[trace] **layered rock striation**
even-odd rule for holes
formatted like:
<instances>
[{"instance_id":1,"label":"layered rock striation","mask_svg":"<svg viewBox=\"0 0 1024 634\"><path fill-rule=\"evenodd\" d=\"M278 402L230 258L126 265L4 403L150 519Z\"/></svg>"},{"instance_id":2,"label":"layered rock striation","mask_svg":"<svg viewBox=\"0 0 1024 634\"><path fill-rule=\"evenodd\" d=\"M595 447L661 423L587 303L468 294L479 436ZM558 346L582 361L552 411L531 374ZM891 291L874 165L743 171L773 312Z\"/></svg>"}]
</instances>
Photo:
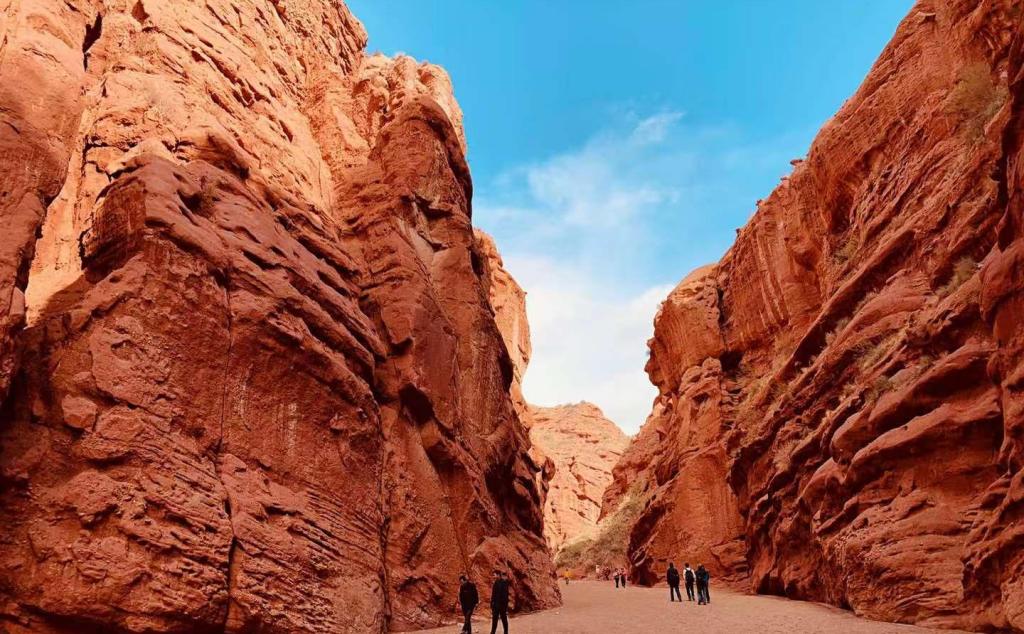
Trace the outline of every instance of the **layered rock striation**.
<instances>
[{"instance_id":1,"label":"layered rock striation","mask_svg":"<svg viewBox=\"0 0 1024 634\"><path fill-rule=\"evenodd\" d=\"M686 557L710 563L713 576L748 583L751 590L841 605L870 618L972 629L1024 631L1024 374L1020 366L1024 311L1024 189L1024 27L1019 3L1003 0L919 1L904 21L858 91L821 130L807 156L759 207L721 262L693 273L671 294L656 318L647 372L660 391L653 415L616 468L606 510L635 482L646 504L629 537L634 577L649 581L663 574L666 561Z\"/></svg>"},{"instance_id":2,"label":"layered rock striation","mask_svg":"<svg viewBox=\"0 0 1024 634\"><path fill-rule=\"evenodd\" d=\"M719 314L713 267L705 267L692 273L674 289L659 311L647 370L661 391L651 414L614 469L614 482L605 490L602 517L610 517L623 503L644 504L629 534L628 555L635 582L649 584L662 580L668 563L706 565L718 581L744 587L746 583L745 546L737 499L727 480L729 457L723 437L728 427L732 401L719 358L726 351L717 329ZM672 393L663 386L674 386Z\"/></svg>"},{"instance_id":3,"label":"layered rock striation","mask_svg":"<svg viewBox=\"0 0 1024 634\"><path fill-rule=\"evenodd\" d=\"M496 565L511 570L515 604L524 609L553 606L559 599L542 530L542 497L513 394L519 360L502 341L489 298L491 282L470 218L471 185L459 112L446 74L435 66L365 54L366 33L342 4L317 0L214 0L204 3L78 0L41 0L0 6L0 214L7 230L0 244L0 388L7 393L0 416L0 627L9 632L376 632L438 624L450 614L457 575L466 570L481 580Z\"/></svg>"},{"instance_id":4,"label":"layered rock striation","mask_svg":"<svg viewBox=\"0 0 1024 634\"><path fill-rule=\"evenodd\" d=\"M611 472L628 443L628 438L614 423L606 418L598 407L590 403L581 403L551 407L530 406L530 435L533 445L540 449L553 463L554 467L544 507L544 532L551 550L556 552L566 543L582 538L590 537L596 528L600 516L602 497L612 478Z\"/></svg>"}]
</instances>

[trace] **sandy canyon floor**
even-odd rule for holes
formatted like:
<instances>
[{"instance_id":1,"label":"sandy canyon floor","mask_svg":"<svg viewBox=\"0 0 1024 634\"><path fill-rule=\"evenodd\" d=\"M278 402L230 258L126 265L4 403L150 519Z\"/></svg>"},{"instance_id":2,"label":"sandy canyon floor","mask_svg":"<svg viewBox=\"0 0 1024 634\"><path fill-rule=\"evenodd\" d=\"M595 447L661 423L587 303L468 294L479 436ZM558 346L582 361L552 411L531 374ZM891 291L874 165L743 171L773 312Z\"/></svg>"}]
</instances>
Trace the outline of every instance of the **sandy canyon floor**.
<instances>
[{"instance_id":1,"label":"sandy canyon floor","mask_svg":"<svg viewBox=\"0 0 1024 634\"><path fill-rule=\"evenodd\" d=\"M935 631L950 634L953 630L941 630L871 621L859 618L849 612L818 604L765 596L753 596L712 588L712 605L704 607L691 602L669 603L667 588L630 587L617 590L611 582L584 581L562 586L564 605L559 608L514 618L510 623L510 634L635 634L643 632L694 632L744 634L842 633L847 634L916 634ZM474 632L489 632L490 609L483 605L474 624ZM459 632L460 624L422 631L432 633Z\"/></svg>"}]
</instances>

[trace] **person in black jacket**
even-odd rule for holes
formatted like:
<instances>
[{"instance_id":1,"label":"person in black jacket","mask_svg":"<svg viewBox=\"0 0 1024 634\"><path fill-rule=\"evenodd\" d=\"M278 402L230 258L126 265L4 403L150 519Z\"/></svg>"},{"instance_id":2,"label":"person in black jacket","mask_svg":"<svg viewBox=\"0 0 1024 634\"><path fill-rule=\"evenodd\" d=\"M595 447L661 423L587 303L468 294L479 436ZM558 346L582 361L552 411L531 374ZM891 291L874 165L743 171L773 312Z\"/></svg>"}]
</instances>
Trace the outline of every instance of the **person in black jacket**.
<instances>
[{"instance_id":1,"label":"person in black jacket","mask_svg":"<svg viewBox=\"0 0 1024 634\"><path fill-rule=\"evenodd\" d=\"M497 626L499 619L501 620L504 634L508 634L508 616L507 616L509 601L509 582L503 571L495 570L494 575L495 580L492 587L491 598L492 620L491 634L496 634Z\"/></svg>"},{"instance_id":2,"label":"person in black jacket","mask_svg":"<svg viewBox=\"0 0 1024 634\"><path fill-rule=\"evenodd\" d=\"M699 605L710 604L709 587L710 575L702 563L696 571L696 577L698 600Z\"/></svg>"},{"instance_id":3,"label":"person in black jacket","mask_svg":"<svg viewBox=\"0 0 1024 634\"><path fill-rule=\"evenodd\" d=\"M687 562L684 567L684 575L685 583L688 599L690 601L694 601L694 587L696 579L695 574Z\"/></svg>"},{"instance_id":4,"label":"person in black jacket","mask_svg":"<svg viewBox=\"0 0 1024 634\"><path fill-rule=\"evenodd\" d=\"M678 570L675 568L674 563L669 563L667 574L667 582L670 589L670 602L674 602L677 597L680 602L682 601L679 587L680 583L680 576Z\"/></svg>"},{"instance_id":5,"label":"person in black jacket","mask_svg":"<svg viewBox=\"0 0 1024 634\"><path fill-rule=\"evenodd\" d=\"M479 598L477 589L474 583L470 581L466 575L461 575L460 580L459 601L464 617L464 625L462 630L463 634L472 634L472 616L475 609L479 602Z\"/></svg>"}]
</instances>

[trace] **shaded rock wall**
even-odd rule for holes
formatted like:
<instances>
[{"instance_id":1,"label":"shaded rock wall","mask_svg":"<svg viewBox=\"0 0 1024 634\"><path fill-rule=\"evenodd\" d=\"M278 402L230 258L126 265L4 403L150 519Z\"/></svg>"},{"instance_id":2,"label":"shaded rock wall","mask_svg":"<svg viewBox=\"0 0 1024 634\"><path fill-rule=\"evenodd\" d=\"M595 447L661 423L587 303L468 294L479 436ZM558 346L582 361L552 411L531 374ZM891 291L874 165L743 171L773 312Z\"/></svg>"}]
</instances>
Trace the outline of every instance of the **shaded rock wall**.
<instances>
[{"instance_id":1,"label":"shaded rock wall","mask_svg":"<svg viewBox=\"0 0 1024 634\"><path fill-rule=\"evenodd\" d=\"M0 160L4 169L0 212L9 231L0 244L0 388L10 387L0 418L0 622L10 632L365 632L433 625L449 616L456 577L466 569L482 580L495 565L510 568L518 608L547 608L559 600L542 531L541 490L511 393L516 367L501 339L488 298L490 283L470 222L471 187L459 110L446 75L434 66L364 54L365 32L343 5L315 0L215 0L205 3L45 1L7 3L0 8Z\"/></svg>"},{"instance_id":2,"label":"shaded rock wall","mask_svg":"<svg viewBox=\"0 0 1024 634\"><path fill-rule=\"evenodd\" d=\"M822 129L804 161L764 200L721 262L693 274L672 293L656 319L648 372L660 392L652 417L616 469L608 503L621 496L629 481L641 482L648 501L629 538L634 577L648 581L663 573L664 562L698 552L718 578L748 579L752 590L842 605L870 618L967 628L1024 630L1021 594L1024 584L1021 373L1021 242L1022 21L1020 4L1009 0L919 1L904 21L859 90Z\"/></svg>"},{"instance_id":3,"label":"shaded rock wall","mask_svg":"<svg viewBox=\"0 0 1024 634\"><path fill-rule=\"evenodd\" d=\"M513 364L512 399L521 420L528 428L531 440L529 455L537 471L537 486L544 500L544 534L553 553L565 543L590 534L597 524L603 492L611 480L611 470L627 443L627 438L594 404L584 403L547 408L527 404L522 392L522 382L532 351L526 305L526 294L507 270L492 237L477 228L475 236L490 281L489 299L499 331Z\"/></svg>"},{"instance_id":4,"label":"shaded rock wall","mask_svg":"<svg viewBox=\"0 0 1024 634\"><path fill-rule=\"evenodd\" d=\"M489 281L488 298L500 334L512 364L512 382L510 388L513 406L522 424L529 430L532 424L532 408L527 404L522 391L522 382L532 351L526 304L526 293L506 269L502 258L492 237L480 229L474 230L480 260ZM527 455L543 507L551 480L555 472L555 464L540 445L531 441Z\"/></svg>"},{"instance_id":5,"label":"shaded rock wall","mask_svg":"<svg viewBox=\"0 0 1024 634\"><path fill-rule=\"evenodd\" d=\"M555 464L544 507L544 532L552 551L556 551L565 543L590 536L596 527L600 514L602 497L612 478L611 469L618 461L629 440L614 423L606 418L598 407L590 403L580 403L549 408L530 406L530 435L533 445L539 448Z\"/></svg>"}]
</instances>

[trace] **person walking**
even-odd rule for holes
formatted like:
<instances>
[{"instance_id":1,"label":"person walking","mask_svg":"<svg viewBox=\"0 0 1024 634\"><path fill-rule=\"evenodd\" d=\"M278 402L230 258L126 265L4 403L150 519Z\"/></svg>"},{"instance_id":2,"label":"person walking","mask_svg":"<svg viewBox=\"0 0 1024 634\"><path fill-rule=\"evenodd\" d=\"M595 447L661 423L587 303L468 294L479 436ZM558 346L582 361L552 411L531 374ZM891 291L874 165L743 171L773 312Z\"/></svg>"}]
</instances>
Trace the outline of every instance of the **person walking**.
<instances>
[{"instance_id":1,"label":"person walking","mask_svg":"<svg viewBox=\"0 0 1024 634\"><path fill-rule=\"evenodd\" d=\"M463 634L472 634L472 616L475 609L479 602L478 592L475 584L469 580L466 575L461 575L460 580L459 601L464 618Z\"/></svg>"},{"instance_id":2,"label":"person walking","mask_svg":"<svg viewBox=\"0 0 1024 634\"><path fill-rule=\"evenodd\" d=\"M491 597L492 621L491 634L496 634L498 621L501 620L504 634L508 634L508 614L507 616L509 601L509 582L504 572L499 570L494 570L494 582L492 586Z\"/></svg>"},{"instance_id":3,"label":"person walking","mask_svg":"<svg viewBox=\"0 0 1024 634\"><path fill-rule=\"evenodd\" d=\"M694 587L696 579L695 574L687 562L684 568L684 577L687 595L689 601L694 601Z\"/></svg>"},{"instance_id":4,"label":"person walking","mask_svg":"<svg viewBox=\"0 0 1024 634\"><path fill-rule=\"evenodd\" d=\"M680 585L680 576L679 571L675 568L674 563L669 563L667 574L667 580L670 590L670 602L676 601L677 597L680 602L682 602L679 585Z\"/></svg>"},{"instance_id":5,"label":"person walking","mask_svg":"<svg viewBox=\"0 0 1024 634\"><path fill-rule=\"evenodd\" d=\"M621 568L623 569L620 569L620 573L622 588L625 588L627 584L627 573L625 568Z\"/></svg>"},{"instance_id":6,"label":"person walking","mask_svg":"<svg viewBox=\"0 0 1024 634\"><path fill-rule=\"evenodd\" d=\"M618 569L615 569L613 575L616 589L617 588L619 588L620 584L620 573Z\"/></svg>"},{"instance_id":7,"label":"person walking","mask_svg":"<svg viewBox=\"0 0 1024 634\"><path fill-rule=\"evenodd\" d=\"M709 588L710 575L704 565L700 564L696 572L696 580L699 605L705 605L710 603Z\"/></svg>"}]
</instances>

